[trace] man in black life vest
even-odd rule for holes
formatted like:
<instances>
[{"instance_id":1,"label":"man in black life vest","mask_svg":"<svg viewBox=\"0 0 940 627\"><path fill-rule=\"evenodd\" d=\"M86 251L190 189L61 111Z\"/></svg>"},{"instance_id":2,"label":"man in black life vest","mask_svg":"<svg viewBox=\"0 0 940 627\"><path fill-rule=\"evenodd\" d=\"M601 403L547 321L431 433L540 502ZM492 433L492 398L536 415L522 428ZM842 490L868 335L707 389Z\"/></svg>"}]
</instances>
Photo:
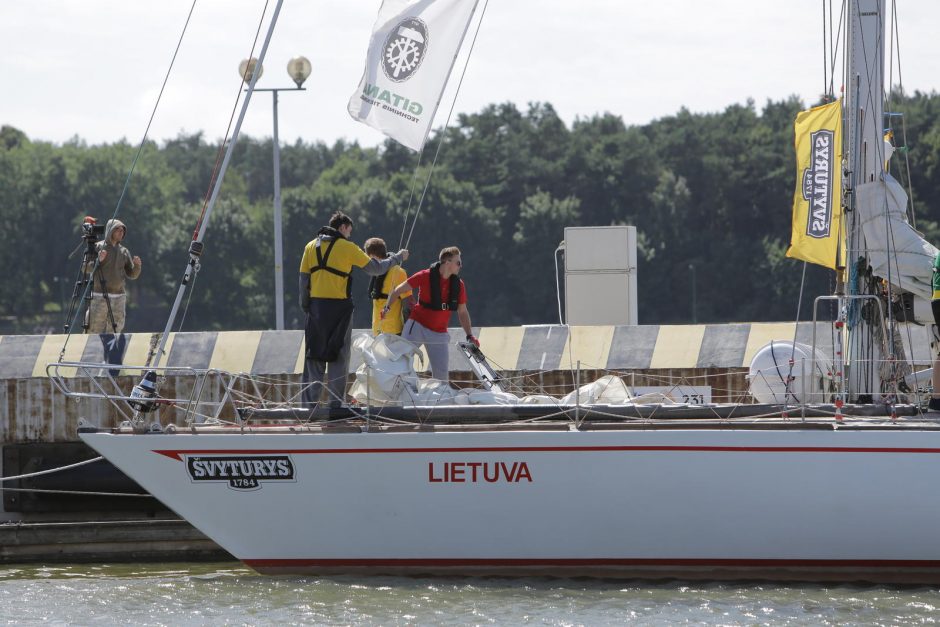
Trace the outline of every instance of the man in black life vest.
<instances>
[{"instance_id":1,"label":"man in black life vest","mask_svg":"<svg viewBox=\"0 0 940 627\"><path fill-rule=\"evenodd\" d=\"M405 324L402 337L418 345L424 345L430 362L433 377L446 382L449 378L449 350L450 340L447 327L452 312L456 311L467 340L479 347L479 342L473 334L470 316L467 306L466 287L458 275L462 267L461 251L455 245L441 250L438 261L429 268L418 272L400 284L389 294L388 302L395 302L399 296L412 289L418 291L418 304L413 308L409 319ZM382 312L387 314L389 309L387 303Z\"/></svg>"},{"instance_id":2,"label":"man in black life vest","mask_svg":"<svg viewBox=\"0 0 940 627\"><path fill-rule=\"evenodd\" d=\"M325 377L332 407L344 404L350 355L353 306L351 295L352 268L357 267L372 276L385 274L393 265L399 265L408 258L408 251L404 249L382 260L372 259L361 249L349 240L353 227L351 219L339 210L332 215L328 226L320 229L316 238L307 244L300 265L300 303L305 313L305 364L303 374L303 401L308 405L318 403Z\"/></svg>"}]
</instances>

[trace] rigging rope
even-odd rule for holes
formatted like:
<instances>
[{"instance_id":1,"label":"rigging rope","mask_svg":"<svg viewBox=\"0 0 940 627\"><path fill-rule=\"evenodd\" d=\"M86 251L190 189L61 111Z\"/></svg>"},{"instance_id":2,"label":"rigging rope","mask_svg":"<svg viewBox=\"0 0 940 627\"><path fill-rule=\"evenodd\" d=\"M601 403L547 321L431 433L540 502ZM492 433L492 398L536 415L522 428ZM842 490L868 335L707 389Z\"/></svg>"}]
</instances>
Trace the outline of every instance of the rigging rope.
<instances>
[{"instance_id":1,"label":"rigging rope","mask_svg":"<svg viewBox=\"0 0 940 627\"><path fill-rule=\"evenodd\" d=\"M885 355L896 369L895 362L897 324L891 307L894 297L895 282L901 283L894 275L899 274L898 257L894 231L888 212L887 188L885 188L884 207L887 270L884 279L884 294L887 304L886 320L881 320L872 313L871 319L876 321L874 325L869 323L862 326L867 336L849 341L854 346L865 349L866 355L855 355L864 358L858 360L859 367L855 374L855 383L867 388L871 378L872 371L861 372L869 368L875 369L870 360L874 357L875 339L881 339ZM858 255L868 252L860 249L862 236L861 227L857 219L852 232L847 233L849 259L845 260L850 269L849 294L872 294L880 298L878 286L870 280L863 280L863 276L869 276L867 262L865 268L858 268L851 252L853 251ZM850 184L849 209L855 210L855 189L858 184L869 182L865 180L858 181L861 175L860 168L861 129L859 116L855 116L856 126L853 138L856 143L855 150L851 151L855 156L854 162L848 165L849 170L854 176ZM868 57L868 50L864 44L865 30L860 28L858 33L863 39L859 48L863 55L863 67L867 81L867 103L874 103L876 95L873 91L873 80L879 69L873 65ZM838 47L837 40L833 33L832 4L830 0L828 21L830 29L828 36L830 48L832 67L829 92L833 95L832 83L834 83L836 54ZM848 315L849 329L853 329L859 323L868 322L861 314L866 305L857 301L848 302ZM894 50L898 43L896 5L892 0L892 41L889 68L889 86L893 76L893 66ZM875 171L881 171L884 160L884 144L879 133L873 147L878 166ZM861 102L861 94L856 83L852 106L869 111L872 107ZM847 75L850 67L848 56L851 51L846 48L846 53L843 57L846 74L843 85L851 85L855 78ZM826 6L823 0L823 33L824 51L826 47ZM842 28L843 19L846 14L847 3L843 1L839 21L839 32ZM887 94L882 90L877 96L881 101L890 103L890 90ZM885 29L882 21L877 36L883 41ZM844 41L848 41L849 20L845 20L846 37ZM897 394L897 376L891 376ZM884 127L878 119L876 128L876 132ZM824 82L829 69L824 65ZM908 326L908 343L913 347ZM867 361L869 365L861 368L863 361ZM800 298L805 287L801 283ZM798 306L797 323L799 319L799 308ZM865 254L866 263L869 255ZM794 344L797 339L794 333Z\"/></svg>"},{"instance_id":2,"label":"rigging rope","mask_svg":"<svg viewBox=\"0 0 940 627\"><path fill-rule=\"evenodd\" d=\"M243 74L238 89L223 140L220 144L217 153L216 159L204 199L203 207L194 229L193 242L197 239L211 197L211 193L219 173L224 153L229 140L232 126L243 93L246 79ZM248 58L253 60L255 51L270 0L266 0L261 13Z\"/></svg>"},{"instance_id":3,"label":"rigging rope","mask_svg":"<svg viewBox=\"0 0 940 627\"><path fill-rule=\"evenodd\" d=\"M889 383L893 382L895 396L899 395L896 356L895 336L897 332L897 325L892 306L894 299L894 273L900 274L897 247L893 225L890 219L887 184L884 188L883 207L886 240L885 244L887 271L884 280L884 288L887 306L886 320L878 320L879 326L883 331L883 347L893 367L890 372L882 373L879 368L879 374L882 378L882 389L885 382L882 374L888 374L891 378ZM875 154L878 160L878 170L884 172L884 141L874 141ZM865 68L869 78L879 70L868 60L867 49L863 46ZM895 33L897 20L895 3L892 1L892 15L893 25L890 32ZM882 102L890 102L890 89L886 94L884 88L878 96L882 98ZM875 95L872 91L872 84L869 80L869 102L874 102ZM884 23L881 23L878 32L883 44ZM908 344L913 346L910 328L907 326ZM869 347L873 354L874 348L874 341ZM896 281L900 286L900 275ZM889 76L894 75L889 69ZM879 128L884 129L883 123ZM900 53L898 56L900 66Z\"/></svg>"},{"instance_id":4,"label":"rigging rope","mask_svg":"<svg viewBox=\"0 0 940 627\"><path fill-rule=\"evenodd\" d=\"M791 396L796 397L795 393L790 389L791 385L794 381L793 372L795 365L796 346L802 302L805 286L806 270L809 262L804 261L803 265L801 282L800 286L794 327L794 331L789 361L788 360L789 369L785 385L785 391L784 400L785 408L788 401ZM816 355L812 353L813 366L816 366ZM806 403L806 398L801 398L800 403ZM773 343L771 343L771 351L773 355ZM816 347L811 347L815 351ZM777 371L779 374L779 367Z\"/></svg>"},{"instance_id":5,"label":"rigging rope","mask_svg":"<svg viewBox=\"0 0 940 627\"><path fill-rule=\"evenodd\" d=\"M466 72L488 5L488 0L484 0L483 7L479 18L457 86L454 98L451 104L444 126L439 134L439 141L419 200L408 236L403 247L407 248L414 231L434 170L436 163L445 140L445 134L446 130L449 125ZM415 171L417 173L417 164Z\"/></svg>"},{"instance_id":6,"label":"rigging rope","mask_svg":"<svg viewBox=\"0 0 940 627\"><path fill-rule=\"evenodd\" d=\"M149 131L151 127L176 60L196 5L197 0L193 1L181 32L149 119L124 183L122 190L111 218L116 220L127 191L133 174L149 135ZM59 358L60 363L63 359L68 342L77 323L82 308L78 307L74 317L70 324ZM86 298L93 282L89 282L81 296L82 301ZM97 270L99 263L96 258L91 273L92 274Z\"/></svg>"},{"instance_id":7,"label":"rigging rope","mask_svg":"<svg viewBox=\"0 0 940 627\"><path fill-rule=\"evenodd\" d=\"M898 88L899 95L902 99L904 95L900 48L900 41L896 5L896 1L892 0L892 42L889 69L889 77L887 99L889 103L889 108L893 110L891 103L895 51L897 54ZM914 209L914 199L910 163L910 152L907 148L906 121L903 113L897 114L891 113L889 117L888 131L893 134L894 129L893 122L894 117L900 117L902 130L902 145L898 148L904 155L905 170L908 198L908 210L912 227L916 229L916 217Z\"/></svg>"},{"instance_id":8,"label":"rigging rope","mask_svg":"<svg viewBox=\"0 0 940 627\"><path fill-rule=\"evenodd\" d=\"M829 30L827 34L826 1L822 0L823 28L823 58L824 92L827 97L834 99L834 86L835 64L837 53L838 43L833 34L832 9L832 0L829 0ZM784 408L791 396L796 397L795 393L791 390L791 385L794 381L793 372L795 365L796 346L803 298L805 290L806 271L808 263L804 261L801 274L801 279L798 298L790 357L788 361L788 373L785 385ZM841 30L845 4L843 3L839 21L839 26ZM811 355L814 369L816 365L816 357L815 353ZM827 66L830 62L832 66L831 75ZM810 319L815 320L815 304L814 311ZM800 398L801 403L806 403L806 398ZM828 34L828 51L827 48L827 36ZM816 350L815 344L811 349Z\"/></svg>"},{"instance_id":9,"label":"rigging rope","mask_svg":"<svg viewBox=\"0 0 940 627\"><path fill-rule=\"evenodd\" d=\"M198 277L198 273L194 273L189 291L187 296L187 300L184 306L181 314L180 321L177 327L177 333L182 332L183 327L188 310L191 303L192 296L195 290L196 281Z\"/></svg>"},{"instance_id":10,"label":"rigging rope","mask_svg":"<svg viewBox=\"0 0 940 627\"><path fill-rule=\"evenodd\" d=\"M197 0L193 0L192 4L176 46L152 111L139 146L127 176L120 196L114 211L112 218L116 218L120 209L121 204L126 194L130 181L148 137L150 129L160 103L171 73L174 66L186 32L196 5Z\"/></svg>"},{"instance_id":11,"label":"rigging rope","mask_svg":"<svg viewBox=\"0 0 940 627\"><path fill-rule=\"evenodd\" d=\"M823 30L823 47L822 45L823 58L824 82L823 93L828 94L829 84L827 70L829 52L827 49L827 35L826 0L822 0L822 12L823 22L822 26ZM831 0L829 0L830 4L830 14L831 12ZM829 40L831 47L831 34Z\"/></svg>"},{"instance_id":12,"label":"rigging rope","mask_svg":"<svg viewBox=\"0 0 940 627\"><path fill-rule=\"evenodd\" d=\"M909 203L909 208L912 227L916 229L916 217L914 209L914 195L911 176L910 155L910 151L907 149L908 143L906 132L906 121L905 116L901 115L903 152L905 160L905 170L907 181L907 187ZM903 88L899 83L899 89L903 95Z\"/></svg>"},{"instance_id":13,"label":"rigging rope","mask_svg":"<svg viewBox=\"0 0 940 627\"><path fill-rule=\"evenodd\" d=\"M196 225L188 251L188 261L163 332L159 334L159 344L148 353L145 365L158 364L162 356L185 291L190 287L189 282L200 270L200 259L203 249L201 240L206 230L209 216L214 206L221 188L221 182L232 155L232 149L240 131L252 91L260 73L253 72L249 87L249 92L232 131L232 121L241 98L242 88L246 78L243 72L224 140L221 144L209 186L210 192L205 201ZM259 57L259 64L263 62L283 1L277 0ZM253 58L254 52L269 4L266 0L259 21L249 58ZM232 135L229 140L230 130Z\"/></svg>"},{"instance_id":14,"label":"rigging rope","mask_svg":"<svg viewBox=\"0 0 940 627\"><path fill-rule=\"evenodd\" d=\"M829 81L827 93L830 97L834 98L835 94L834 84L835 74L835 70L840 42L844 41L843 32L843 24L845 12L845 4L843 1L840 12L838 26L833 30L834 23L832 17L832 0L830 0L829 11L829 25L830 29L829 34ZM824 65L824 76L826 73L826 69Z\"/></svg>"},{"instance_id":15,"label":"rigging rope","mask_svg":"<svg viewBox=\"0 0 940 627\"><path fill-rule=\"evenodd\" d=\"M424 152L424 147L419 151L418 159L413 172L412 181L409 197L402 226L402 231L400 237L398 248L400 249L404 248L405 238L405 231L407 230L408 222L418 178L418 172Z\"/></svg>"}]
</instances>

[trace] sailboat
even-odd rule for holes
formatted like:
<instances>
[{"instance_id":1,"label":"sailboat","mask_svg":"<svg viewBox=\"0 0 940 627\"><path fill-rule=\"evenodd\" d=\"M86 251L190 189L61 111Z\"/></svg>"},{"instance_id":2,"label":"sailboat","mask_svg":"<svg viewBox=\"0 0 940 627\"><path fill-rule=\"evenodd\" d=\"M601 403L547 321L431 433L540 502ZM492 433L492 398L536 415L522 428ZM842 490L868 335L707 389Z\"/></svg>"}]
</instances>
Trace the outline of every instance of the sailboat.
<instances>
[{"instance_id":1,"label":"sailboat","mask_svg":"<svg viewBox=\"0 0 940 627\"><path fill-rule=\"evenodd\" d=\"M879 383L879 367L866 366L856 357L894 344L864 327L878 316L857 315L863 301L872 299L847 272L835 296L844 330L840 352L821 375L795 376L820 368L812 346L800 355L791 341L770 378L782 382L762 404L694 406L574 401L555 405L379 406L314 410L246 401L253 386L234 374L146 365L147 374L131 395L108 394L102 385L75 390L61 371L77 369L101 378L101 364L60 363L49 367L55 385L72 396L102 398L137 409L133 418L114 430L82 425L81 439L238 559L261 573L599 576L604 577L940 583L940 499L933 499L935 478L940 475L940 422ZM850 47L846 99L838 105L847 129L844 188L829 191L836 205L855 203L863 191L882 216L891 183L883 169L882 90L885 0L849 0L846 21ZM840 268L876 267L864 242L876 236L851 223L832 229L843 234ZM170 423L161 416L198 407L215 380L222 380L232 415L220 406L210 420ZM154 382L162 375L195 377L189 396L173 399L156 394Z\"/></svg>"}]
</instances>

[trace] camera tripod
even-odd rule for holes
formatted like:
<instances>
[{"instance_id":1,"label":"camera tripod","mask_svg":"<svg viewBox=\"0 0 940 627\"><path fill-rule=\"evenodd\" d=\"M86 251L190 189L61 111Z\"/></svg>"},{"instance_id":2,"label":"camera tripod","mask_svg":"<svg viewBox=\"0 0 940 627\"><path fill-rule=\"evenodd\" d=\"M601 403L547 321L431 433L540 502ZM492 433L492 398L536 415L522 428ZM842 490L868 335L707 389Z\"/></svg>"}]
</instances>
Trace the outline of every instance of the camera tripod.
<instances>
[{"instance_id":1,"label":"camera tripod","mask_svg":"<svg viewBox=\"0 0 940 627\"><path fill-rule=\"evenodd\" d=\"M83 235L84 249L74 284L73 293L70 300L63 325L65 333L70 333L71 322L77 311L82 314L82 325L83 331L87 333L89 326L89 309L93 297L91 292L88 288L90 281L93 288L93 276L97 277L101 285L102 293L107 309L107 317L113 333L117 335L117 327L107 289L106 283L97 260L98 252L96 248L96 238L92 235ZM79 244L70 257L83 245Z\"/></svg>"}]
</instances>

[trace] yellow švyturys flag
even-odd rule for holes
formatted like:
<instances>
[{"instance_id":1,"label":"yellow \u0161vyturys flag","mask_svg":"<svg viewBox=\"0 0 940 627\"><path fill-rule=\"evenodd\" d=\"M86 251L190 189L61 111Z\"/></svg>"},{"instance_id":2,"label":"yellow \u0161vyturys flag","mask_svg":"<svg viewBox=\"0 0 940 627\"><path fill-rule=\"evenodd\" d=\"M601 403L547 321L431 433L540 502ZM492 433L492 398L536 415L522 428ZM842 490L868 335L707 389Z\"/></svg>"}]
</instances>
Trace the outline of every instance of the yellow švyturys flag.
<instances>
[{"instance_id":1,"label":"yellow \u0161vyturys flag","mask_svg":"<svg viewBox=\"0 0 940 627\"><path fill-rule=\"evenodd\" d=\"M845 240L843 231L842 187L842 99L798 113L795 123L795 145L797 165L797 177L793 208L791 241L785 256L815 263L832 269L845 266Z\"/></svg>"}]
</instances>

